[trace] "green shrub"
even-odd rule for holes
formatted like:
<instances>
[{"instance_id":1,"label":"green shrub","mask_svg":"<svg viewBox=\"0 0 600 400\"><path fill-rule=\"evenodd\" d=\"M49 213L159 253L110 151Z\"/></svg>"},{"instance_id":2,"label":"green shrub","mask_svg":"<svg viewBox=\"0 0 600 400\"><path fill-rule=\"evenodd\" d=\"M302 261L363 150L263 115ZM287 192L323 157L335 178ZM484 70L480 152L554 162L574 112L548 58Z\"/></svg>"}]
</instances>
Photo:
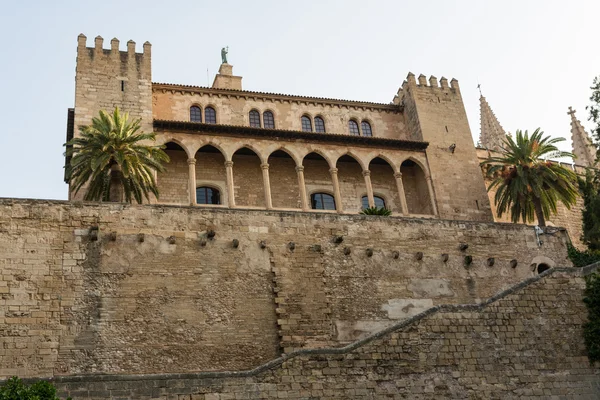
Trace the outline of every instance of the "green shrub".
<instances>
[{"instance_id":1,"label":"green shrub","mask_svg":"<svg viewBox=\"0 0 600 400\"><path fill-rule=\"evenodd\" d=\"M5 381L0 387L0 400L60 400L56 395L56 388L50 382L44 381L38 381L28 386L24 384L22 380L17 377L13 377Z\"/></svg>"},{"instance_id":2,"label":"green shrub","mask_svg":"<svg viewBox=\"0 0 600 400\"><path fill-rule=\"evenodd\" d=\"M586 305L588 312L588 321L583 326L584 341L588 352L588 358L591 364L597 361L600 361L600 274L595 273L585 277L586 283L586 287L583 300Z\"/></svg>"},{"instance_id":3,"label":"green shrub","mask_svg":"<svg viewBox=\"0 0 600 400\"><path fill-rule=\"evenodd\" d=\"M580 251L576 248L570 244L568 244L568 256L571 261L575 267L583 267L594 263L600 261L600 251L596 250L592 250Z\"/></svg>"},{"instance_id":4,"label":"green shrub","mask_svg":"<svg viewBox=\"0 0 600 400\"><path fill-rule=\"evenodd\" d=\"M384 207L379 207L373 206L375 207L371 207L362 209L360 213L366 215L390 216L392 212L388 209Z\"/></svg>"}]
</instances>

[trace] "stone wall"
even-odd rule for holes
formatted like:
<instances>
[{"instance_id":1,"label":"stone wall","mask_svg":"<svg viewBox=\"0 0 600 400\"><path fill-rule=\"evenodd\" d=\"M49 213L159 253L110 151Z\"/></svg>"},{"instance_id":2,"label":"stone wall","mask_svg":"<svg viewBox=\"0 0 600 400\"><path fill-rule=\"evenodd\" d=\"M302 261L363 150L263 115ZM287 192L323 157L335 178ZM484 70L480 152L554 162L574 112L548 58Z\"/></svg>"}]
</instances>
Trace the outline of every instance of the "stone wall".
<instances>
[{"instance_id":1,"label":"stone wall","mask_svg":"<svg viewBox=\"0 0 600 400\"><path fill-rule=\"evenodd\" d=\"M285 95L213 89L187 86L154 84L152 109L154 119L190 121L190 107L194 105L204 108L211 105L217 112L217 123L229 125L249 126L249 112L256 109L261 115L266 111L271 111L274 115L276 129L302 131L301 118L304 115L311 117L314 132L314 117L318 116L324 119L326 132L337 134L349 134L348 122L353 118L360 126L361 121L368 121L372 128L373 136L377 137L397 139L410 139L411 135L405 125L403 115L397 106L362 102L351 102Z\"/></svg>"},{"instance_id":2,"label":"stone wall","mask_svg":"<svg viewBox=\"0 0 600 400\"><path fill-rule=\"evenodd\" d=\"M362 338L435 305L471 303L490 296L500 290L535 274L535 265L568 266L564 234L547 235L541 248L531 227L490 223L330 214L148 205L141 206L0 199L0 304L5 313L0 316L0 376L49 376L88 373L170 373L196 371L248 369L295 349L338 346ZM473 263L465 264L465 255L473 256ZM467 250L459 250L459 243L469 244Z\"/></svg>"},{"instance_id":3,"label":"stone wall","mask_svg":"<svg viewBox=\"0 0 600 400\"><path fill-rule=\"evenodd\" d=\"M408 125L411 129L420 131L420 139L430 143L427 149L428 170L431 178L441 218L450 219L488 221L493 220L485 187L480 171L473 141L457 80L451 80L451 86L447 86L449 81L440 79L439 85L436 77L431 77L428 82L424 75L419 76L418 80L410 73L397 96L402 99Z\"/></svg>"},{"instance_id":4,"label":"stone wall","mask_svg":"<svg viewBox=\"0 0 600 400\"><path fill-rule=\"evenodd\" d=\"M596 266L582 270L562 269L548 271L542 275L527 280L478 305L436 306L411 318L343 348L298 351L251 370L236 372L185 374L59 377L54 381L63 395L79 399L165 399L190 400L304 398L310 399L355 398L389 399L394 398L429 399L451 398L490 399L594 399L600 398L600 368L589 365L583 343L581 326L587 316L581 293L585 285L582 275L592 271Z\"/></svg>"}]
</instances>

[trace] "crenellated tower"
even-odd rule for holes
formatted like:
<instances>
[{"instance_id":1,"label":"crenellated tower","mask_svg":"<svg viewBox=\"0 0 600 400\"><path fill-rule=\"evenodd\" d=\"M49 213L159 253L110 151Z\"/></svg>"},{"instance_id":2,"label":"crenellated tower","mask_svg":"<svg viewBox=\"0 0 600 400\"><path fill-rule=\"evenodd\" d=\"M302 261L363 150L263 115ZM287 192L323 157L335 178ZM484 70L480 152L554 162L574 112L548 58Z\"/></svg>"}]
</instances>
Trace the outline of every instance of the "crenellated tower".
<instances>
[{"instance_id":1,"label":"crenellated tower","mask_svg":"<svg viewBox=\"0 0 600 400\"><path fill-rule=\"evenodd\" d=\"M506 134L488 103L485 97L481 94L480 99L480 134L479 145L493 151L500 151L506 136Z\"/></svg>"},{"instance_id":2,"label":"crenellated tower","mask_svg":"<svg viewBox=\"0 0 600 400\"><path fill-rule=\"evenodd\" d=\"M572 153L576 156L575 163L584 167L594 167L596 164L596 149L590 137L582 126L580 121L576 119L575 114L576 111L569 107L569 111L567 112L571 117L571 127L572 149Z\"/></svg>"},{"instance_id":3,"label":"crenellated tower","mask_svg":"<svg viewBox=\"0 0 600 400\"><path fill-rule=\"evenodd\" d=\"M489 200L478 160L458 82L455 78L450 81L443 77L439 80L433 76L428 79L423 74L416 78L414 74L409 73L400 90L395 101L404 107L405 120L413 139L430 142L426 152L431 174L430 178L438 204L438 211L441 218L448 219L491 221L492 217Z\"/></svg>"},{"instance_id":4,"label":"crenellated tower","mask_svg":"<svg viewBox=\"0 0 600 400\"><path fill-rule=\"evenodd\" d=\"M119 41L115 38L110 41L110 49L103 49L103 38L99 36L95 38L94 47L86 47L86 35L80 34L78 38L75 95L74 126L74 135L78 136L78 126L90 124L92 117L97 116L100 110L112 111L116 107L125 112L129 113L131 118L142 118L142 129L147 132L152 132L152 98L151 63L151 44L147 41L143 46L143 53L136 53L136 43L131 40L127 42L127 51L119 51Z\"/></svg>"}]
</instances>

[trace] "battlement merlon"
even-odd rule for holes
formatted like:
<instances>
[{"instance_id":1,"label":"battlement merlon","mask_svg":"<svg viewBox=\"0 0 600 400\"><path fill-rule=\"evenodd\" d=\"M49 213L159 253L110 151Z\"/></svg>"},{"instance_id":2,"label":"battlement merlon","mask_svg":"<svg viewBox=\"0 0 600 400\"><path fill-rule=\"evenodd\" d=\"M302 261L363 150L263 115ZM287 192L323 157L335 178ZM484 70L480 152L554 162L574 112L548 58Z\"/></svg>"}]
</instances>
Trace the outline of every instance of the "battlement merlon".
<instances>
[{"instance_id":1,"label":"battlement merlon","mask_svg":"<svg viewBox=\"0 0 600 400\"><path fill-rule=\"evenodd\" d=\"M144 71L144 75L151 76L151 44L147 40L143 45L143 53L136 53L136 43L132 40L127 41L127 51L119 51L120 42L117 38L113 38L110 42L110 49L103 48L104 40L101 36L94 37L94 47L87 47L87 37L83 34L79 34L78 39L77 64L85 64L89 63L94 64L98 62L105 62L112 59L114 61L120 63L127 63L133 60L140 65L142 71Z\"/></svg>"},{"instance_id":2,"label":"battlement merlon","mask_svg":"<svg viewBox=\"0 0 600 400\"><path fill-rule=\"evenodd\" d=\"M415 90L419 88L441 89L443 91L454 91L455 93L460 95L459 81L453 78L448 84L448 79L442 76L439 80L433 75L428 78L423 74L419 75L418 79L411 71L409 73L394 97L393 104L401 103L400 102L405 92L412 88Z\"/></svg>"},{"instance_id":3,"label":"battlement merlon","mask_svg":"<svg viewBox=\"0 0 600 400\"><path fill-rule=\"evenodd\" d=\"M449 87L447 78L442 77L438 80L434 75L430 76L428 80L424 74L419 75L418 80L412 72L410 71L398 92L405 90L410 87L427 87L432 88L451 89L459 91L458 80L453 78L450 82L450 86Z\"/></svg>"}]
</instances>

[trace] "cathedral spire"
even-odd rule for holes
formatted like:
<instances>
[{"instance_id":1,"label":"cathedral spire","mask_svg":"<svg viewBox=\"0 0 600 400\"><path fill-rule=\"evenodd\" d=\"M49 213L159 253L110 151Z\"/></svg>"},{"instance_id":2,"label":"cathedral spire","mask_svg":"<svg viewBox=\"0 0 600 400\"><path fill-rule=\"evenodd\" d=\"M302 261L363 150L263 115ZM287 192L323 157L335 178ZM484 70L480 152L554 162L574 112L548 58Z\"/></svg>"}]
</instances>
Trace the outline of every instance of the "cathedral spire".
<instances>
[{"instance_id":1,"label":"cathedral spire","mask_svg":"<svg viewBox=\"0 0 600 400\"><path fill-rule=\"evenodd\" d=\"M480 112L481 130L480 134L479 145L490 150L500 151L506 134L486 100L484 96L480 94Z\"/></svg>"},{"instance_id":2,"label":"cathedral spire","mask_svg":"<svg viewBox=\"0 0 600 400\"><path fill-rule=\"evenodd\" d=\"M576 119L575 114L576 111L569 107L569 111L567 112L571 117L572 152L576 157L575 164L587 167L593 167L596 163L596 148L591 139L583 127L580 121Z\"/></svg>"}]
</instances>

